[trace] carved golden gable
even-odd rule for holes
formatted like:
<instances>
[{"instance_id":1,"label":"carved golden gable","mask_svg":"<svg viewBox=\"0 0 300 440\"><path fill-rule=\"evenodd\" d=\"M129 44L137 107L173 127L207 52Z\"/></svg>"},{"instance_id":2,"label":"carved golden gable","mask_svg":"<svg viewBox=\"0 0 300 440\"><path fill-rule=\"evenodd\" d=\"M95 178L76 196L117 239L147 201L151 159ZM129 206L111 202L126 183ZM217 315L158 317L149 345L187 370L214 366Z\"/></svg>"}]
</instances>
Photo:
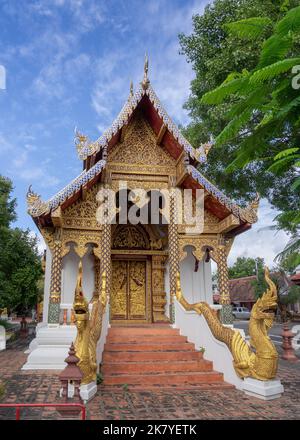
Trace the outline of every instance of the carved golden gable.
<instances>
[{"instance_id":1,"label":"carved golden gable","mask_svg":"<svg viewBox=\"0 0 300 440\"><path fill-rule=\"evenodd\" d=\"M99 189L99 185L95 185L87 192L84 200L80 199L63 211L62 215L62 219L63 227L68 228L91 229L99 229L96 219L96 212L98 205L96 200L96 196Z\"/></svg>"},{"instance_id":2,"label":"carved golden gable","mask_svg":"<svg viewBox=\"0 0 300 440\"><path fill-rule=\"evenodd\" d=\"M138 113L130 123L126 131L123 142L117 144L108 156L108 162L145 165L149 165L175 167L175 160L171 157L169 153L157 145L155 135L147 121Z\"/></svg>"}]
</instances>

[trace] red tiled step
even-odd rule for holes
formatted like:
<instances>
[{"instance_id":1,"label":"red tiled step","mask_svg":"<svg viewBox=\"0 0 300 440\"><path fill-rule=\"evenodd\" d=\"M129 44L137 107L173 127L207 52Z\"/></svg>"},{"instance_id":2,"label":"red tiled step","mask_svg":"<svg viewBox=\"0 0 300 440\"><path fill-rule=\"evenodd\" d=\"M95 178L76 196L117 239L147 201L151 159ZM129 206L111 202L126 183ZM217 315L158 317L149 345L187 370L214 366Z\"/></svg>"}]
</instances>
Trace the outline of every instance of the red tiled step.
<instances>
[{"instance_id":1,"label":"red tiled step","mask_svg":"<svg viewBox=\"0 0 300 440\"><path fill-rule=\"evenodd\" d=\"M134 390L158 390L163 389L178 390L208 390L234 388L223 381L223 374L213 371L213 363L203 359L203 354L195 350L194 344L187 342L187 337L181 336L178 329L174 329L169 325L120 326L115 326L109 329L103 354L101 370L104 378L102 387L106 388L119 389L125 386Z\"/></svg>"},{"instance_id":2,"label":"red tiled step","mask_svg":"<svg viewBox=\"0 0 300 440\"><path fill-rule=\"evenodd\" d=\"M168 352L173 351L191 351L195 349L194 344L190 343L170 343L166 344L158 343L145 343L123 343L122 344L114 343L105 344L105 351L110 352L110 351L127 352L149 352L164 351Z\"/></svg>"},{"instance_id":3,"label":"red tiled step","mask_svg":"<svg viewBox=\"0 0 300 440\"><path fill-rule=\"evenodd\" d=\"M154 326L152 327L111 327L109 330L109 336L136 335L151 335L149 336L157 335L161 336L166 335L180 335L179 330L168 326L158 327L159 326Z\"/></svg>"},{"instance_id":4,"label":"red tiled step","mask_svg":"<svg viewBox=\"0 0 300 440\"><path fill-rule=\"evenodd\" d=\"M183 343L187 342L187 337L183 336L175 334L176 335L130 335L126 334L120 335L115 335L113 336L109 333L106 340L106 343L141 343L139 342L148 343L148 342L155 343Z\"/></svg>"},{"instance_id":5,"label":"red tiled step","mask_svg":"<svg viewBox=\"0 0 300 440\"><path fill-rule=\"evenodd\" d=\"M101 371L102 371L104 375L107 373L111 375L122 374L134 374L142 372L147 373L152 373L161 372L165 373L172 372L202 371L212 371L212 363L208 361L204 360L198 361L191 361L162 362L157 363L149 362L121 362L117 363L111 362L107 364L104 364Z\"/></svg>"},{"instance_id":6,"label":"red tiled step","mask_svg":"<svg viewBox=\"0 0 300 440\"><path fill-rule=\"evenodd\" d=\"M117 361L122 362L153 361L160 362L158 361L195 360L201 360L201 353L194 351L176 351L162 352L158 351L152 352L119 352L121 351L116 352L110 351L111 352L103 351L103 363L112 361L117 363Z\"/></svg>"}]
</instances>

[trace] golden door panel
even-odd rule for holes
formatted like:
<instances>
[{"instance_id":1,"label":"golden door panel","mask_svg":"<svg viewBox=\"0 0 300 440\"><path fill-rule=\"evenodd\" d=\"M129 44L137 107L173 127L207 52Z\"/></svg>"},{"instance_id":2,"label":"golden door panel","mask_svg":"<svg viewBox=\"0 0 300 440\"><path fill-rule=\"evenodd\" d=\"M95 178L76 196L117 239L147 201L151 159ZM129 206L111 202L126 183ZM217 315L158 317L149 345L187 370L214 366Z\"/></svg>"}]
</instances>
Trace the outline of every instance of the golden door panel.
<instances>
[{"instance_id":1,"label":"golden door panel","mask_svg":"<svg viewBox=\"0 0 300 440\"><path fill-rule=\"evenodd\" d=\"M129 261L129 300L128 319L146 319L146 261Z\"/></svg>"},{"instance_id":2,"label":"golden door panel","mask_svg":"<svg viewBox=\"0 0 300 440\"><path fill-rule=\"evenodd\" d=\"M110 304L111 314L111 319L127 319L127 268L127 261L112 261L112 291Z\"/></svg>"},{"instance_id":3,"label":"golden door panel","mask_svg":"<svg viewBox=\"0 0 300 440\"><path fill-rule=\"evenodd\" d=\"M120 261L116 260L112 262L112 283L111 306L111 320L146 320L146 261L134 261L130 260L126 261Z\"/></svg>"}]
</instances>

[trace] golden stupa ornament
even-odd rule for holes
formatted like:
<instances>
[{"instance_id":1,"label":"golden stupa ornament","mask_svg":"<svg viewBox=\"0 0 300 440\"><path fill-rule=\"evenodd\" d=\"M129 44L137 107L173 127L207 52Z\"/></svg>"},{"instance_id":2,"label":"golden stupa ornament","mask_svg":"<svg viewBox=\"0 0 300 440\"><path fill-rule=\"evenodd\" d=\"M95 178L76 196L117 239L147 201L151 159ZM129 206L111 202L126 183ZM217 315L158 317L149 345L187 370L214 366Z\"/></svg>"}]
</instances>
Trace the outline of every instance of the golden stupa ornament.
<instances>
[{"instance_id":1,"label":"golden stupa ornament","mask_svg":"<svg viewBox=\"0 0 300 440\"><path fill-rule=\"evenodd\" d=\"M96 350L97 343L101 335L102 323L102 319L106 304L106 276L105 271L102 276L101 291L100 295L94 297L90 313L88 302L84 296L82 286L82 263L80 260L75 293L74 303L73 306L75 319L75 323L77 328L77 336L75 342L76 355L78 356L80 360L78 364L83 374L82 384L87 384L96 380L97 369Z\"/></svg>"},{"instance_id":2,"label":"golden stupa ornament","mask_svg":"<svg viewBox=\"0 0 300 440\"><path fill-rule=\"evenodd\" d=\"M149 61L148 56L149 55L145 54L144 71L144 75L143 80L141 84L143 89L146 90L148 87L150 83L149 79L148 79Z\"/></svg>"},{"instance_id":3,"label":"golden stupa ornament","mask_svg":"<svg viewBox=\"0 0 300 440\"><path fill-rule=\"evenodd\" d=\"M130 84L130 97L133 97L134 93L133 85L133 81L131 81Z\"/></svg>"}]
</instances>

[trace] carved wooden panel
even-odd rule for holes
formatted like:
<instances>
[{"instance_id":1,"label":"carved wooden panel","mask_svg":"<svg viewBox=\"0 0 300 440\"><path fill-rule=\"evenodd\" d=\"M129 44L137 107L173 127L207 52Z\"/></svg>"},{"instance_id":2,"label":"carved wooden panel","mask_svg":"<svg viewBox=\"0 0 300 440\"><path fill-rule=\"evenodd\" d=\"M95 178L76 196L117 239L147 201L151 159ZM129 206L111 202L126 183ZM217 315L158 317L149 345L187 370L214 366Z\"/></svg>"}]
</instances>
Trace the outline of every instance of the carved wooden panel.
<instances>
[{"instance_id":1,"label":"carved wooden panel","mask_svg":"<svg viewBox=\"0 0 300 440\"><path fill-rule=\"evenodd\" d=\"M112 282L111 305L111 320L146 320L146 296L147 292L146 279L146 261L135 261L131 260L125 261L116 260L112 262Z\"/></svg>"},{"instance_id":2,"label":"carved wooden panel","mask_svg":"<svg viewBox=\"0 0 300 440\"><path fill-rule=\"evenodd\" d=\"M126 261L112 261L112 284L110 305L111 311L111 319L127 319L127 279L128 275L127 271L128 269Z\"/></svg>"}]
</instances>

